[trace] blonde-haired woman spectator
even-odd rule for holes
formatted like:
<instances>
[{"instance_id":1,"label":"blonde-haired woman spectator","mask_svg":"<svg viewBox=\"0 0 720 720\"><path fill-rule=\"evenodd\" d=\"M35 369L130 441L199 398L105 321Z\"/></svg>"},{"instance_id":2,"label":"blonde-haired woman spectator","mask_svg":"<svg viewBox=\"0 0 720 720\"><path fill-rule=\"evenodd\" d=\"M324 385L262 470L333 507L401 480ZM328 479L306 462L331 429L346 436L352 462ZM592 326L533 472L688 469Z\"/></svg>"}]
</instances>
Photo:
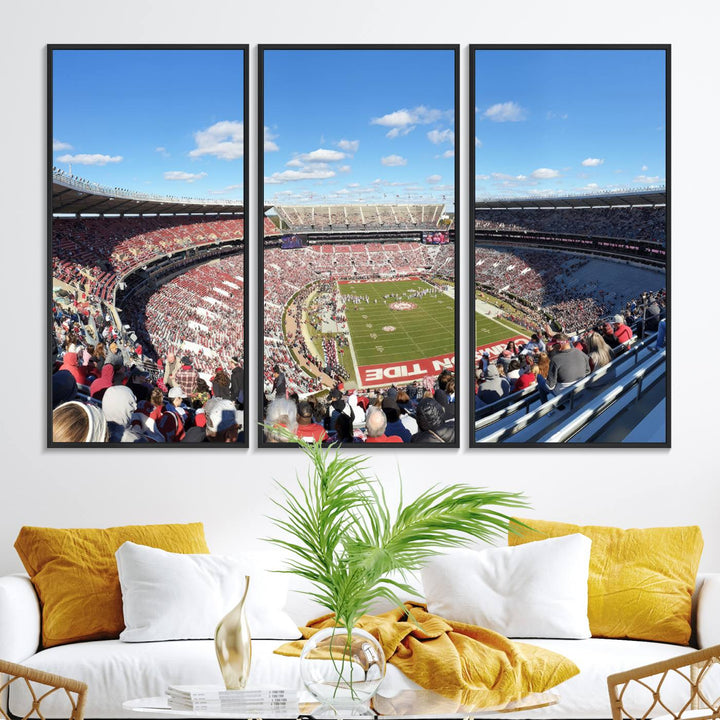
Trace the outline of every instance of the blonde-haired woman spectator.
<instances>
[{"instance_id":1,"label":"blonde-haired woman spectator","mask_svg":"<svg viewBox=\"0 0 720 720\"><path fill-rule=\"evenodd\" d=\"M107 424L103 412L98 407L77 401L71 401L60 405L54 410L52 418L53 426L53 442L60 443L102 443L107 442Z\"/></svg>"}]
</instances>

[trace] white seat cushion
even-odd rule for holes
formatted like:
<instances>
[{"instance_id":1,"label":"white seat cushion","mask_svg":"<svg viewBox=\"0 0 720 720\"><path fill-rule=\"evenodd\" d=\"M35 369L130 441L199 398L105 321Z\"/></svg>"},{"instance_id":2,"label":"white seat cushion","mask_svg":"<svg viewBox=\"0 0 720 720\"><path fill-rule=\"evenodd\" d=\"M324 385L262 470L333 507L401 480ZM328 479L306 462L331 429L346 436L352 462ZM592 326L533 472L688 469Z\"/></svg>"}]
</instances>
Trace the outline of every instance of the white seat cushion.
<instances>
[{"instance_id":1,"label":"white seat cushion","mask_svg":"<svg viewBox=\"0 0 720 720\"><path fill-rule=\"evenodd\" d=\"M121 708L124 700L162 695L169 684L221 684L222 680L215 655L213 642L202 640L133 644L109 640L59 646L44 650L24 662L31 667L85 681L89 687L85 717L89 720L97 718L138 718L138 714ZM642 641L592 638L588 640L522 640L565 655L577 664L582 672L554 689L561 699L559 705L526 712L515 717L548 718L607 718L611 716L606 680L609 674L690 652L693 648ZM302 691L298 659L272 654L280 641L254 641L250 685L277 684ZM415 685L390 664L381 692L388 696ZM27 698L22 686L16 684L11 687L10 708L15 715L24 715ZM69 717L61 698L45 709L47 718Z\"/></svg>"}]
</instances>

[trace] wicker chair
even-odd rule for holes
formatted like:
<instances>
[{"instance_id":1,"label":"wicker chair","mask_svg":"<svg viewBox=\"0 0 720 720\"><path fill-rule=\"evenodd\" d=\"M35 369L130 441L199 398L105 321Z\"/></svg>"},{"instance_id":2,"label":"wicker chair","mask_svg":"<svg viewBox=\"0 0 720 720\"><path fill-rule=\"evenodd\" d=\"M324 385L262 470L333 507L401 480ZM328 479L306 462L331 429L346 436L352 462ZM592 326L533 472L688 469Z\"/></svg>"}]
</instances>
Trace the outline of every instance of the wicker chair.
<instances>
[{"instance_id":1,"label":"wicker chair","mask_svg":"<svg viewBox=\"0 0 720 720\"><path fill-rule=\"evenodd\" d=\"M0 698L2 698L8 688L12 683L19 682L26 685L32 700L31 706L23 716L22 720L32 717L45 720L41 705L44 700L56 692L64 693L69 701L69 709L68 720L83 720L87 691L86 683L26 667L18 664L0 660ZM6 712L6 705L3 701L0 705L0 716L5 720L12 720Z\"/></svg>"},{"instance_id":2,"label":"wicker chair","mask_svg":"<svg viewBox=\"0 0 720 720\"><path fill-rule=\"evenodd\" d=\"M629 670L609 676L607 680L613 720L643 720L650 717L671 720L720 720L720 645L710 647L674 658ZM683 700L678 703L678 696L681 692ZM674 697L673 701L668 698L671 691ZM639 712L638 707L644 708Z\"/></svg>"}]
</instances>

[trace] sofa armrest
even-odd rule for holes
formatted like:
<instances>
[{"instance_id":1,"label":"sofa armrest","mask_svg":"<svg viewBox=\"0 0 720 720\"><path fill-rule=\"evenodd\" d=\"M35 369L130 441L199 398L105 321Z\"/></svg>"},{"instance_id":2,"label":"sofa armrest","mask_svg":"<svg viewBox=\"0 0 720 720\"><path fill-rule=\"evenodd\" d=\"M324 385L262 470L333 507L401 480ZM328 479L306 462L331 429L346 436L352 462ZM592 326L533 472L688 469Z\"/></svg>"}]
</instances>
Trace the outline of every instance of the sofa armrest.
<instances>
[{"instance_id":1,"label":"sofa armrest","mask_svg":"<svg viewBox=\"0 0 720 720\"><path fill-rule=\"evenodd\" d=\"M697 643L700 650L720 643L720 573L704 574L697 590L697 616L696 621Z\"/></svg>"},{"instance_id":2,"label":"sofa armrest","mask_svg":"<svg viewBox=\"0 0 720 720\"><path fill-rule=\"evenodd\" d=\"M39 601L34 586L27 575L18 574L0 577L0 658L12 662L21 662L36 653L40 643L41 613Z\"/></svg>"}]
</instances>

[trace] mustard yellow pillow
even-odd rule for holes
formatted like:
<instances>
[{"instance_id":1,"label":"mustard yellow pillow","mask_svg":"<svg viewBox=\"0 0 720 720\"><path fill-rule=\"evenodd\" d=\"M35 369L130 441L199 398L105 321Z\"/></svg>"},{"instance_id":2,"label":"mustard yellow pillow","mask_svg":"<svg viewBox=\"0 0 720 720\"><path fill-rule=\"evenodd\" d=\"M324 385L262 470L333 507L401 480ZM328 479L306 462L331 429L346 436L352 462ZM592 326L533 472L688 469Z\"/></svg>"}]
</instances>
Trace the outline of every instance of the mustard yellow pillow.
<instances>
[{"instance_id":1,"label":"mustard yellow pillow","mask_svg":"<svg viewBox=\"0 0 720 720\"><path fill-rule=\"evenodd\" d=\"M698 526L630 529L596 526L581 526L563 523L522 519L533 531L516 525L508 537L510 546L579 532L592 540L588 586L588 616L592 635L613 638L630 638L688 645L691 632L691 600L703 546L702 534Z\"/></svg>"},{"instance_id":2,"label":"mustard yellow pillow","mask_svg":"<svg viewBox=\"0 0 720 720\"><path fill-rule=\"evenodd\" d=\"M31 527L22 527L14 545L37 591L42 609L42 646L47 647L73 642L117 638L124 627L122 600L114 552L125 542L129 541L178 553L208 553L202 523L115 527L106 529L62 529Z\"/></svg>"}]
</instances>

